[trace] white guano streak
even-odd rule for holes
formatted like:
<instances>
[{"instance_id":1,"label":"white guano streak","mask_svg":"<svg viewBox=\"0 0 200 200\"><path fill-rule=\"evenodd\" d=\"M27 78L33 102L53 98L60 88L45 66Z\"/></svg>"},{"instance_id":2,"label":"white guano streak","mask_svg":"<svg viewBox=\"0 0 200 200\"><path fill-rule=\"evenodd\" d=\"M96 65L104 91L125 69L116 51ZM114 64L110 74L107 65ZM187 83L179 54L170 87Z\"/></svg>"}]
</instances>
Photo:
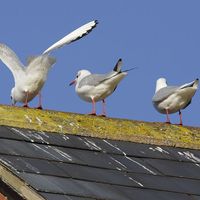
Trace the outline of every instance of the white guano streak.
<instances>
[{"instance_id":1,"label":"white guano streak","mask_svg":"<svg viewBox=\"0 0 200 200\"><path fill-rule=\"evenodd\" d=\"M178 154L193 162L196 163L200 163L200 158L197 157L192 153L188 151L184 152L178 152Z\"/></svg>"},{"instance_id":2,"label":"white guano streak","mask_svg":"<svg viewBox=\"0 0 200 200\"><path fill-rule=\"evenodd\" d=\"M169 152L165 150L158 146L154 148L153 147L149 147L149 149L153 151L157 151L162 153L169 154Z\"/></svg>"},{"instance_id":3,"label":"white guano streak","mask_svg":"<svg viewBox=\"0 0 200 200\"><path fill-rule=\"evenodd\" d=\"M111 159L120 165L124 168L127 169L127 167L119 161L111 156L110 157Z\"/></svg>"},{"instance_id":4,"label":"white guano streak","mask_svg":"<svg viewBox=\"0 0 200 200\"><path fill-rule=\"evenodd\" d=\"M34 146L40 150L44 152L54 158L60 161L62 161L62 160L58 158L54 155L46 150L35 144L32 145Z\"/></svg>"},{"instance_id":5,"label":"white guano streak","mask_svg":"<svg viewBox=\"0 0 200 200\"><path fill-rule=\"evenodd\" d=\"M80 140L84 142L84 144L90 148L92 150L103 150L101 148L92 141L86 138L82 139L81 137Z\"/></svg>"},{"instance_id":6,"label":"white guano streak","mask_svg":"<svg viewBox=\"0 0 200 200\"><path fill-rule=\"evenodd\" d=\"M38 122L39 126L41 126L43 122L42 121L39 117L36 117L36 119Z\"/></svg>"},{"instance_id":7,"label":"white guano streak","mask_svg":"<svg viewBox=\"0 0 200 200\"><path fill-rule=\"evenodd\" d=\"M154 175L156 175L156 173L149 169L145 166L138 162L127 156L125 152L123 152L120 148L116 147L107 141L105 140L103 140L103 141L112 147L116 149L120 152L125 156L125 158L134 163L138 165L150 173Z\"/></svg>"},{"instance_id":8,"label":"white guano streak","mask_svg":"<svg viewBox=\"0 0 200 200\"><path fill-rule=\"evenodd\" d=\"M142 187L143 187L145 186L141 183L137 181L131 177L128 177L129 179L137 184Z\"/></svg>"},{"instance_id":9,"label":"white guano streak","mask_svg":"<svg viewBox=\"0 0 200 200\"><path fill-rule=\"evenodd\" d=\"M24 115L25 117L29 122L30 123L32 123L32 119L27 115Z\"/></svg>"},{"instance_id":10,"label":"white guano streak","mask_svg":"<svg viewBox=\"0 0 200 200\"><path fill-rule=\"evenodd\" d=\"M33 140L29 137L26 135L21 131L15 128L11 128L11 130L12 130L25 138L31 141L32 142L34 142L34 140Z\"/></svg>"}]
</instances>

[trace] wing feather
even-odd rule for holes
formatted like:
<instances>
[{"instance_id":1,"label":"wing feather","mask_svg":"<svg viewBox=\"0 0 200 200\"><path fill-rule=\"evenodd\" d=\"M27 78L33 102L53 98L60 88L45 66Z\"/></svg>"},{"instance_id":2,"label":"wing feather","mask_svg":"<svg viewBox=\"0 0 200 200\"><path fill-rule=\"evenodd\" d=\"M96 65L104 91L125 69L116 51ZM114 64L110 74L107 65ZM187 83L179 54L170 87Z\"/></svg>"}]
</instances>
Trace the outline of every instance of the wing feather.
<instances>
[{"instance_id":1,"label":"wing feather","mask_svg":"<svg viewBox=\"0 0 200 200\"><path fill-rule=\"evenodd\" d=\"M92 74L90 75L89 75L82 79L79 84L79 88L80 88L85 85L96 86L100 83L107 78L109 77L107 75L97 74Z\"/></svg>"},{"instance_id":2,"label":"wing feather","mask_svg":"<svg viewBox=\"0 0 200 200\"><path fill-rule=\"evenodd\" d=\"M120 72L119 73L114 71L109 72L111 73L103 74L92 74L87 76L81 80L79 84L79 88L85 85L95 86L95 87L100 84L111 79L120 74L125 74Z\"/></svg>"},{"instance_id":3,"label":"wing feather","mask_svg":"<svg viewBox=\"0 0 200 200\"><path fill-rule=\"evenodd\" d=\"M8 46L4 44L0 44L0 59L9 69L12 73L14 77L15 80L19 77L22 72L24 72L24 66L19 59L13 50L11 50Z\"/></svg>"},{"instance_id":4,"label":"wing feather","mask_svg":"<svg viewBox=\"0 0 200 200\"><path fill-rule=\"evenodd\" d=\"M63 46L79 39L83 37L92 31L93 27L94 29L98 23L98 22L99 21L96 20L92 21L80 27L67 35L55 43L43 52L43 54L47 54L54 50Z\"/></svg>"},{"instance_id":5,"label":"wing feather","mask_svg":"<svg viewBox=\"0 0 200 200\"><path fill-rule=\"evenodd\" d=\"M157 102L162 101L167 98L172 94L177 91L178 88L179 90L179 87L175 86L168 86L166 87L165 87L161 89L154 95L152 100L153 102Z\"/></svg>"}]
</instances>

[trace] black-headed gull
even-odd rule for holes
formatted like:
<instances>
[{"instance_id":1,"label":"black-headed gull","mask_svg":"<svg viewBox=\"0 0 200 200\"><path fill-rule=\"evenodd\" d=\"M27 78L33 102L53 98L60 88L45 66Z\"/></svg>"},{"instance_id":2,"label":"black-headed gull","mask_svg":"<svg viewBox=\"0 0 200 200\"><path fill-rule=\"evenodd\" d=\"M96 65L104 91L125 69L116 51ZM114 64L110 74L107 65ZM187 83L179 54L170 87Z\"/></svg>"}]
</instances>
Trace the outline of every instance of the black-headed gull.
<instances>
[{"instance_id":1,"label":"black-headed gull","mask_svg":"<svg viewBox=\"0 0 200 200\"><path fill-rule=\"evenodd\" d=\"M15 82L15 86L12 88L11 93L12 104L15 105L17 101L24 103L24 107L28 107L28 102L32 100L36 95L39 95L39 104L38 108L42 108L41 101L41 96L40 92L47 78L48 72L52 65L56 62L55 58L49 56L48 54L54 50L79 39L91 32L93 28L98 24L97 20L88 23L80 27L64 37L62 39L55 43L47 49L39 56L32 57L28 60L27 67L22 64L17 56L9 47L4 44L0 44L0 60L9 68L13 75Z\"/></svg>"},{"instance_id":2,"label":"black-headed gull","mask_svg":"<svg viewBox=\"0 0 200 200\"><path fill-rule=\"evenodd\" d=\"M181 110L186 108L191 102L194 95L198 87L199 79L197 79L189 83L179 86L168 86L165 78L160 78L157 80L155 94L152 100L153 104L157 111L163 114L166 114L167 118L167 119L166 123L170 123L170 121L169 114L179 112L180 120L180 125L182 125L182 117Z\"/></svg>"},{"instance_id":3,"label":"black-headed gull","mask_svg":"<svg viewBox=\"0 0 200 200\"><path fill-rule=\"evenodd\" d=\"M75 90L79 97L85 101L90 102L92 102L92 112L89 114L96 115L96 105L95 107L96 102L101 101L102 101L103 105L103 107L102 116L106 116L105 103L105 99L114 92L117 87L117 86L122 79L127 75L127 71L129 71L130 70L122 71L121 72L122 60L120 58L112 71L106 74L91 74L91 72L87 70L82 70L78 71L76 78L76 79L71 82L70 85L76 84L75 89Z\"/></svg>"}]
</instances>

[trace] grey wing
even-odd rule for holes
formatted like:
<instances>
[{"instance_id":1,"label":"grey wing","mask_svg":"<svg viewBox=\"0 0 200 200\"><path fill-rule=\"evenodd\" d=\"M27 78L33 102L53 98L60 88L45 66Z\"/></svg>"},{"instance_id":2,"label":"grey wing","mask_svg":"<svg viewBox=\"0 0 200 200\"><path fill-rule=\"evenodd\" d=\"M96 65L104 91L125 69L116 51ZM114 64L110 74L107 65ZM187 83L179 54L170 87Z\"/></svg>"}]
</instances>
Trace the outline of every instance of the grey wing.
<instances>
[{"instance_id":1,"label":"grey wing","mask_svg":"<svg viewBox=\"0 0 200 200\"><path fill-rule=\"evenodd\" d=\"M23 65L13 50L11 50L8 46L4 44L0 44L0 60L9 68L13 75L15 80L17 79L24 70L24 66Z\"/></svg>"},{"instance_id":2,"label":"grey wing","mask_svg":"<svg viewBox=\"0 0 200 200\"><path fill-rule=\"evenodd\" d=\"M104 75L102 74L92 74L87 76L80 81L79 86L80 87L87 85L94 86L96 86L103 82L103 81L108 80L109 77L111 73L109 73Z\"/></svg>"},{"instance_id":3,"label":"grey wing","mask_svg":"<svg viewBox=\"0 0 200 200\"><path fill-rule=\"evenodd\" d=\"M54 50L63 46L79 39L85 36L93 30L91 29L94 29L98 23L98 22L99 21L95 20L93 21L92 21L80 27L67 35L52 45L47 49L43 52L43 54L47 54Z\"/></svg>"},{"instance_id":4,"label":"grey wing","mask_svg":"<svg viewBox=\"0 0 200 200\"><path fill-rule=\"evenodd\" d=\"M178 86L168 86L166 87L161 89L153 96L152 101L154 102L158 102L162 101L167 98L172 94L178 90L176 89L180 89L179 88Z\"/></svg>"}]
</instances>

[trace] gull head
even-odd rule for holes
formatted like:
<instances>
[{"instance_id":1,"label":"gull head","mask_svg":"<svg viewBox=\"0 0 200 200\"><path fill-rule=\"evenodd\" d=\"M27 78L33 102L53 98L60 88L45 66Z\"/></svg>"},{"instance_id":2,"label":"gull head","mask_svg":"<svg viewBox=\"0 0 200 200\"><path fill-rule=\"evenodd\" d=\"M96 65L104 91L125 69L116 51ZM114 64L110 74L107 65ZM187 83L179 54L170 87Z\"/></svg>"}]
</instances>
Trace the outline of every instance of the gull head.
<instances>
[{"instance_id":1,"label":"gull head","mask_svg":"<svg viewBox=\"0 0 200 200\"><path fill-rule=\"evenodd\" d=\"M159 78L156 83L156 87L155 94L157 92L161 89L165 87L167 87L167 82L165 78Z\"/></svg>"},{"instance_id":2,"label":"gull head","mask_svg":"<svg viewBox=\"0 0 200 200\"><path fill-rule=\"evenodd\" d=\"M76 76L76 79L74 80L69 84L70 86L74 84L78 84L83 78L91 74L91 72L87 70L79 70Z\"/></svg>"}]
</instances>

